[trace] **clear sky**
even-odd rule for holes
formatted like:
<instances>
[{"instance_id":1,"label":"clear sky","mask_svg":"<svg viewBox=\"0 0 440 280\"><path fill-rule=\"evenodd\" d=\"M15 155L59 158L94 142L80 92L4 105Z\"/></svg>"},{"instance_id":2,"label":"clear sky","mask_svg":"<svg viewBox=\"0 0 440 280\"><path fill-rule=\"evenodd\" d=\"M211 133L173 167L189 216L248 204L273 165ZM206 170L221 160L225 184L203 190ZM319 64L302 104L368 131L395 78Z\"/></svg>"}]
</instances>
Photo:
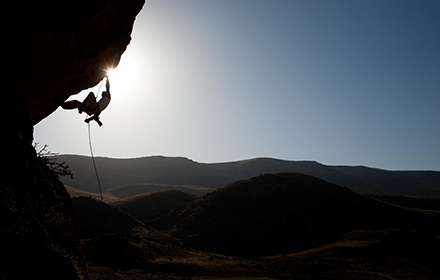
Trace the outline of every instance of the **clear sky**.
<instances>
[{"instance_id":1,"label":"clear sky","mask_svg":"<svg viewBox=\"0 0 440 280\"><path fill-rule=\"evenodd\" d=\"M186 157L199 162L222 162L261 157L270 157L289 160L313 160L330 165L359 165L394 170L440 170L440 0L414 0L328 0L148 0L135 22L131 43L122 57L120 64L111 75L112 102L102 114L103 128L91 123L92 142L95 155L119 158L126 158L157 155ZM35 140L41 146L47 144L52 153L90 155L85 115L60 109L35 127ZM83 100L89 90L70 98Z\"/></svg>"}]
</instances>

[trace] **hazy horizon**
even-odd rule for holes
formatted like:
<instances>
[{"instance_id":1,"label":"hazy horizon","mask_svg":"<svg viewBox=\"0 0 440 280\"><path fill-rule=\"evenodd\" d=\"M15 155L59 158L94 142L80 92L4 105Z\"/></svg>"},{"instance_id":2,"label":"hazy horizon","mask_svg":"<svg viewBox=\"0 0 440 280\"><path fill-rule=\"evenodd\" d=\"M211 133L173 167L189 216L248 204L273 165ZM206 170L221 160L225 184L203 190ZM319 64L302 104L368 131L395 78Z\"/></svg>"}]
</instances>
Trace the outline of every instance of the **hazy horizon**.
<instances>
[{"instance_id":1,"label":"hazy horizon","mask_svg":"<svg viewBox=\"0 0 440 280\"><path fill-rule=\"evenodd\" d=\"M294 160L270 157L257 157L226 161L214 162L206 162L198 161L182 155L173 156L159 155L150 155L131 157L120 157L98 156L94 156L95 159L99 158L113 160L134 160L139 159L150 158L161 157L169 159L185 159L201 164L218 164L239 162L243 162L261 159L265 159L276 160L287 162L315 162L322 165L330 167L334 166L335 167L364 167L374 169L389 171L417 171L440 172L440 170L422 170L424 169L417 170L391 169L387 169L369 166L361 165L334 164L327 164L314 160L307 160L302 159ZM86 154L82 155L78 154L57 154L54 156L73 156L86 157L91 158L90 154Z\"/></svg>"},{"instance_id":2,"label":"hazy horizon","mask_svg":"<svg viewBox=\"0 0 440 280\"><path fill-rule=\"evenodd\" d=\"M389 170L427 170L440 171L440 1L293 1L245 0L241 1L165 0L148 0L135 21L131 43L122 57L120 64L111 75L112 102L101 116L103 128L91 123L93 150L95 155L113 158L132 158L156 155L185 157L198 162L211 163L226 162L265 157L294 161L309 160L328 165L359 165ZM35 142L48 145L50 151L61 154L90 155L85 115L60 109L35 127ZM71 98L83 101L89 89Z\"/></svg>"}]
</instances>

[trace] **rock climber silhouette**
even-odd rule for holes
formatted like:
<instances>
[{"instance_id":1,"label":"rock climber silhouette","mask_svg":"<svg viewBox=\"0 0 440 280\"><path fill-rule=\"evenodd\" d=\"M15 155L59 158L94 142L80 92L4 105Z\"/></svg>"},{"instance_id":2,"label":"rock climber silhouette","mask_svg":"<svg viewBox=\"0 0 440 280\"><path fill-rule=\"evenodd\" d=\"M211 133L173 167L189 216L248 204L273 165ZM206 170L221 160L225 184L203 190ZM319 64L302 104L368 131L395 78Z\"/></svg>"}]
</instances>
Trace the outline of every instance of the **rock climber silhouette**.
<instances>
[{"instance_id":1,"label":"rock climber silhouette","mask_svg":"<svg viewBox=\"0 0 440 280\"><path fill-rule=\"evenodd\" d=\"M84 112L93 117L91 117L85 120L88 124L91 120L95 120L101 127L102 124L99 119L100 114L109 104L111 99L110 90L110 84L108 76L104 76L106 77L106 90L102 92L102 96L98 103L93 92L90 92L88 96L81 102L77 100L73 100L65 102L61 105L62 108L67 110L78 109L78 111L81 115L83 111Z\"/></svg>"}]
</instances>

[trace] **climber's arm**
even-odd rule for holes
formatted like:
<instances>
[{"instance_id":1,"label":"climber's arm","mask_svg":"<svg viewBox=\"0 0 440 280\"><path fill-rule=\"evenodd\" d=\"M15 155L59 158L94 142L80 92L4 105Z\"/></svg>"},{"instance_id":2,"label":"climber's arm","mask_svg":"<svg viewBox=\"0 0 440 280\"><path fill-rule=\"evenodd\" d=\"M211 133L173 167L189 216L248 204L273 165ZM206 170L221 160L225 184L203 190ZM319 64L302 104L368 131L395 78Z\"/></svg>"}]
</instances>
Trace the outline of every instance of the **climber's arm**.
<instances>
[{"instance_id":1,"label":"climber's arm","mask_svg":"<svg viewBox=\"0 0 440 280\"><path fill-rule=\"evenodd\" d=\"M106 90L110 95L110 85L109 78L110 77L106 76L107 77L106 82Z\"/></svg>"},{"instance_id":2,"label":"climber's arm","mask_svg":"<svg viewBox=\"0 0 440 280\"><path fill-rule=\"evenodd\" d=\"M110 93L109 91L104 91L102 94L102 98L99 100L98 104L99 108L99 112L101 112L107 107L110 102L111 98Z\"/></svg>"}]
</instances>

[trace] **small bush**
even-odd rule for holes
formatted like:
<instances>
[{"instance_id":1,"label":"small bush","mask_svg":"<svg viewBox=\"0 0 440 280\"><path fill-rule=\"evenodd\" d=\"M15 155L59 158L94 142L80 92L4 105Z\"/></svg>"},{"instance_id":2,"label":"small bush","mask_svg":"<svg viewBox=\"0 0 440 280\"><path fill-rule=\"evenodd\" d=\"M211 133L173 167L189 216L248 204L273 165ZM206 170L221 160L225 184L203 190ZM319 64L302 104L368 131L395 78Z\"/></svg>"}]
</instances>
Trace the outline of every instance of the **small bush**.
<instances>
[{"instance_id":1,"label":"small bush","mask_svg":"<svg viewBox=\"0 0 440 280\"><path fill-rule=\"evenodd\" d=\"M58 154L48 151L48 145L44 145L44 147L39 151L37 151L37 156L39 160L43 163L55 174L59 177L64 176L70 176L73 180L73 174L69 168L70 168L65 162L59 163L57 160L56 156L58 156ZM34 143L34 148L37 150L38 143Z\"/></svg>"}]
</instances>

